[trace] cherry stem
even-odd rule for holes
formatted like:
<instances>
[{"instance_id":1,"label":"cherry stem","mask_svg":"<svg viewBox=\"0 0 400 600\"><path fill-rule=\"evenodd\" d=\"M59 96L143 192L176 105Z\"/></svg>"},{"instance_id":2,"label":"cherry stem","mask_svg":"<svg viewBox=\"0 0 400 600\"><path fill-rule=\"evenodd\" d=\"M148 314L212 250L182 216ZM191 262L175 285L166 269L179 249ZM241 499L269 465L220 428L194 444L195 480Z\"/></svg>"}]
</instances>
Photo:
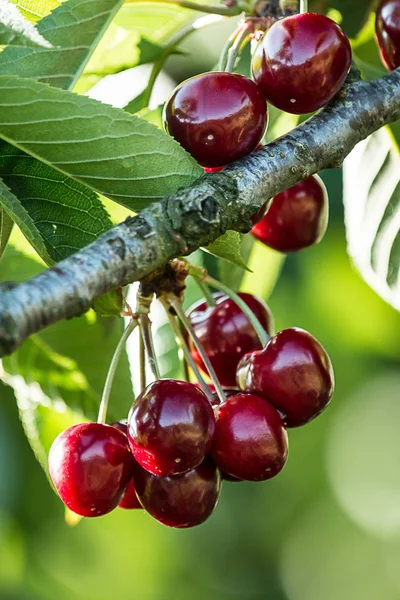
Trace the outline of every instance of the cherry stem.
<instances>
[{"instance_id":1,"label":"cherry stem","mask_svg":"<svg viewBox=\"0 0 400 600\"><path fill-rule=\"evenodd\" d=\"M175 311L178 317L182 323L193 342L205 366L217 394L221 402L225 402L226 398L224 392L219 382L218 378L212 365L204 349L193 328L189 319L186 315L182 307L180 300L173 295L169 295L167 298L169 304Z\"/></svg>"},{"instance_id":2,"label":"cherry stem","mask_svg":"<svg viewBox=\"0 0 400 600\"><path fill-rule=\"evenodd\" d=\"M303 14L308 12L308 0L300 0L300 13Z\"/></svg>"},{"instance_id":3,"label":"cherry stem","mask_svg":"<svg viewBox=\"0 0 400 600\"><path fill-rule=\"evenodd\" d=\"M189 0L151 0L151 3L158 3L174 5L209 14L214 14L224 16L235 16L240 14L241 10L239 6L225 7L227 6L218 6L204 5L198 4ZM143 0L130 0L129 4L130 3L143 2Z\"/></svg>"},{"instance_id":4,"label":"cherry stem","mask_svg":"<svg viewBox=\"0 0 400 600\"><path fill-rule=\"evenodd\" d=\"M201 374L191 355L190 351L186 343L185 337L177 320L173 316L170 311L170 308L168 302L161 300L169 320L170 325L175 337L175 339L180 351L184 357L186 364L190 366L202 390L208 398L210 402L214 399L211 391Z\"/></svg>"},{"instance_id":5,"label":"cherry stem","mask_svg":"<svg viewBox=\"0 0 400 600\"><path fill-rule=\"evenodd\" d=\"M155 350L151 328L151 322L147 313L143 313L138 316L140 332L143 340L143 342L150 368L155 379L155 380L159 380L161 378Z\"/></svg>"},{"instance_id":6,"label":"cherry stem","mask_svg":"<svg viewBox=\"0 0 400 600\"><path fill-rule=\"evenodd\" d=\"M207 286L199 279L195 278L195 280L202 292L204 298L206 302L207 306L211 307L216 305L216 302L214 297Z\"/></svg>"},{"instance_id":7,"label":"cherry stem","mask_svg":"<svg viewBox=\"0 0 400 600\"><path fill-rule=\"evenodd\" d=\"M256 316L246 303L241 299L239 295L229 288L229 287L208 275L204 269L189 264L189 273L194 277L199 279L204 283L222 292L232 299L247 317L255 330L263 347L266 345L270 338L268 334L265 330Z\"/></svg>"},{"instance_id":8,"label":"cherry stem","mask_svg":"<svg viewBox=\"0 0 400 600\"><path fill-rule=\"evenodd\" d=\"M251 23L245 23L240 26L236 32L236 35L233 44L229 47L228 51L226 64L224 70L227 72L233 72L237 58L238 58L243 48L247 43L253 30L253 27Z\"/></svg>"},{"instance_id":9,"label":"cherry stem","mask_svg":"<svg viewBox=\"0 0 400 600\"><path fill-rule=\"evenodd\" d=\"M146 362L145 349L142 335L139 335L139 371L140 369L139 378L139 384L141 393L145 390L146 386Z\"/></svg>"},{"instance_id":10,"label":"cherry stem","mask_svg":"<svg viewBox=\"0 0 400 600\"><path fill-rule=\"evenodd\" d=\"M218 71L226 71L226 67L230 50L235 42L236 38L242 27L243 26L239 26L231 35L226 42L222 50L218 66Z\"/></svg>"},{"instance_id":11,"label":"cherry stem","mask_svg":"<svg viewBox=\"0 0 400 600\"><path fill-rule=\"evenodd\" d=\"M115 375L119 362L121 356L129 337L138 324L137 318L132 318L128 326L126 327L113 355L107 375L100 404L97 422L102 424L106 423L107 412L108 408L110 394Z\"/></svg>"},{"instance_id":12,"label":"cherry stem","mask_svg":"<svg viewBox=\"0 0 400 600\"><path fill-rule=\"evenodd\" d=\"M181 352L180 353L181 357L181 361L184 374L185 381L190 382L190 378L189 367L188 362L185 355L183 351ZM183 325L179 322L180 329L181 335L184 341L184 329Z\"/></svg>"}]
</instances>

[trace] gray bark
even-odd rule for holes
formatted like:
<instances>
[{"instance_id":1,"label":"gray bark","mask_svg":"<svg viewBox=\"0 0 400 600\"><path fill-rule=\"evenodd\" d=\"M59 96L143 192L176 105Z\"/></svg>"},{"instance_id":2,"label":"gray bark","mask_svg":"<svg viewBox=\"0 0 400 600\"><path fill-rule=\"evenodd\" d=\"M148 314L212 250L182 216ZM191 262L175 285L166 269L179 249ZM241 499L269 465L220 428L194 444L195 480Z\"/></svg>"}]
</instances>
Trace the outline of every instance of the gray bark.
<instances>
[{"instance_id":1,"label":"gray bark","mask_svg":"<svg viewBox=\"0 0 400 600\"><path fill-rule=\"evenodd\" d=\"M191 186L152 205L140 214L114 227L89 246L32 279L17 285L3 284L0 288L0 357L11 353L30 335L57 321L82 314L91 307L95 299L106 292L142 278L174 257L188 254L201 246L205 246L229 229L245 232L251 230L251 219L265 202L280 192L322 169L339 167L356 144L381 127L400 118L400 70L395 71L378 80L368 83L361 81L353 70L344 88L331 104L293 131L268 145L263 149L225 168L223 172L202 177Z\"/></svg>"}]
</instances>

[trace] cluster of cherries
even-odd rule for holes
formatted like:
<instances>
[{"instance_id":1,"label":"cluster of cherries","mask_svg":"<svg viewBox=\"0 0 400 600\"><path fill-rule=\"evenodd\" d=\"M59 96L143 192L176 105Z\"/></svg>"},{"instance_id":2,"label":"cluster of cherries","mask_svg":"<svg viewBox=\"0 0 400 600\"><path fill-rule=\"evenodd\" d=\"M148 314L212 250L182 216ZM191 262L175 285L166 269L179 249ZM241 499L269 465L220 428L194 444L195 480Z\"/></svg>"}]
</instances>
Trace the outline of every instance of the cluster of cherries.
<instances>
[{"instance_id":1,"label":"cluster of cherries","mask_svg":"<svg viewBox=\"0 0 400 600\"><path fill-rule=\"evenodd\" d=\"M334 380L330 359L318 340L302 329L290 328L273 335L273 318L266 304L252 295L242 293L240 297L252 311L270 337L268 343L263 347L249 319L233 300L222 294L214 294L215 305L209 306L204 301L192 307L188 314L194 330L223 387L225 399L221 399L216 393L206 396L197 384L169 379L155 380L138 396L131 409L127 420L109 425L98 423L83 423L67 429L54 442L49 455L50 476L59 495L69 509L85 517L101 516L117 508L143 508L159 522L172 527L183 528L201 524L211 515L217 504L223 479L230 481L265 481L277 475L285 465L288 454L287 428L306 424L320 414L329 403L333 394ZM195 346L189 341L191 354L198 368L205 371L205 366Z\"/></svg>"},{"instance_id":2,"label":"cluster of cherries","mask_svg":"<svg viewBox=\"0 0 400 600\"><path fill-rule=\"evenodd\" d=\"M352 55L349 40L339 26L325 15L306 13L286 17L274 23L266 32L256 47L252 60L253 81L242 75L228 72L209 72L186 80L176 88L164 107L164 127L203 167L206 172L220 171L229 163L245 156L259 148L267 126L268 114L266 101L286 112L300 114L314 112L328 103L340 90L350 69ZM275 197L254 219L253 236L270 247L285 253L300 250L319 242L326 231L328 219L328 201L325 187L320 179L314 175Z\"/></svg>"}]
</instances>

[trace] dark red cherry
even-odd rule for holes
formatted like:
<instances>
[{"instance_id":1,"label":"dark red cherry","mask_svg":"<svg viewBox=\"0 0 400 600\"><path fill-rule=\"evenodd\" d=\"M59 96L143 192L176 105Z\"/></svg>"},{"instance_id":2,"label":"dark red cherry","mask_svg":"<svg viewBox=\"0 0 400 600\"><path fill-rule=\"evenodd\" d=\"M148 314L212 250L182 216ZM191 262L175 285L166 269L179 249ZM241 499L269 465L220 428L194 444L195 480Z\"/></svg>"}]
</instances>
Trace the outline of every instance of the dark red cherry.
<instances>
[{"instance_id":1,"label":"dark red cherry","mask_svg":"<svg viewBox=\"0 0 400 600\"><path fill-rule=\"evenodd\" d=\"M127 487L124 495L118 506L121 508L128 510L135 509L141 509L142 507L137 497L135 489L135 484L133 478L132 478L129 483Z\"/></svg>"},{"instance_id":2,"label":"dark red cherry","mask_svg":"<svg viewBox=\"0 0 400 600\"><path fill-rule=\"evenodd\" d=\"M327 17L319 14L306 13L287 17L276 22L266 33L256 49L252 62L253 77L267 100L280 109L289 113L303 114L315 111L328 103L342 87L351 66L352 53L348 38L337 24Z\"/></svg>"},{"instance_id":3,"label":"dark red cherry","mask_svg":"<svg viewBox=\"0 0 400 600\"><path fill-rule=\"evenodd\" d=\"M321 179L317 176L312 176L276 196L269 205L266 214L253 228L251 232L257 239L275 250L286 253L297 251L313 245L319 242L325 234L328 222L328 198L325 186Z\"/></svg>"},{"instance_id":4,"label":"dark red cherry","mask_svg":"<svg viewBox=\"0 0 400 600\"><path fill-rule=\"evenodd\" d=\"M310 421L320 414L330 402L334 389L334 377L332 365L328 355L320 343L310 334L302 329L292 328L281 331L272 338L263 349L244 356L238 367L237 376L239 386L242 390L262 396L284 415L286 426L291 427L297 427Z\"/></svg>"},{"instance_id":5,"label":"dark red cherry","mask_svg":"<svg viewBox=\"0 0 400 600\"><path fill-rule=\"evenodd\" d=\"M278 474L286 463L288 452L288 443L287 434L282 420L275 408L264 399L252 394L240 394L229 399L219 406L218 415L211 453L218 467L227 474L242 480L261 481L269 479Z\"/></svg>"},{"instance_id":6,"label":"dark red cherry","mask_svg":"<svg viewBox=\"0 0 400 600\"><path fill-rule=\"evenodd\" d=\"M51 447L49 455L49 472L55 488L65 505L72 511L82 516L93 517L104 515L117 507L133 474L133 460L126 437L122 432L111 426L97 423L85 423L71 427L58 436Z\"/></svg>"},{"instance_id":7,"label":"dark red cherry","mask_svg":"<svg viewBox=\"0 0 400 600\"><path fill-rule=\"evenodd\" d=\"M202 165L208 167L220 167L249 154L255 149L263 137L267 122L267 110L265 100L255 83L242 75L225 72L209 72L188 79L177 87L165 105L163 118L165 130L177 141Z\"/></svg>"},{"instance_id":8,"label":"dark red cherry","mask_svg":"<svg viewBox=\"0 0 400 600\"><path fill-rule=\"evenodd\" d=\"M177 528L187 528L201 524L209 518L217 504L221 488L221 480L219 472L211 458L207 456L202 463L186 474L167 477L157 477L139 466L135 467L135 482L137 494L144 509L154 518L165 525Z\"/></svg>"},{"instance_id":9,"label":"dark red cherry","mask_svg":"<svg viewBox=\"0 0 400 600\"><path fill-rule=\"evenodd\" d=\"M376 16L376 37L382 60L384 64L389 70L393 70L400 66L400 0L383 0L378 8Z\"/></svg>"},{"instance_id":10,"label":"dark red cherry","mask_svg":"<svg viewBox=\"0 0 400 600\"><path fill-rule=\"evenodd\" d=\"M169 475L184 473L199 465L210 448L215 428L215 420L213 410L210 403L204 393L197 386L186 382L167 379L154 382L138 397L133 405L128 418L128 436L133 455L140 465L155 475L164 477Z\"/></svg>"},{"instance_id":11,"label":"dark red cherry","mask_svg":"<svg viewBox=\"0 0 400 600\"><path fill-rule=\"evenodd\" d=\"M195 331L209 358L221 384L226 387L236 387L236 369L240 359L245 353L261 348L261 344L255 331L248 319L238 306L227 296L220 294L215 294L216 305L209 308L204 300L190 308L188 314ZM239 295L251 309L267 332L272 335L274 326L273 317L268 307L263 300L247 293L239 293ZM206 372L204 365L192 341L188 338L188 341L192 356L199 368Z\"/></svg>"}]
</instances>

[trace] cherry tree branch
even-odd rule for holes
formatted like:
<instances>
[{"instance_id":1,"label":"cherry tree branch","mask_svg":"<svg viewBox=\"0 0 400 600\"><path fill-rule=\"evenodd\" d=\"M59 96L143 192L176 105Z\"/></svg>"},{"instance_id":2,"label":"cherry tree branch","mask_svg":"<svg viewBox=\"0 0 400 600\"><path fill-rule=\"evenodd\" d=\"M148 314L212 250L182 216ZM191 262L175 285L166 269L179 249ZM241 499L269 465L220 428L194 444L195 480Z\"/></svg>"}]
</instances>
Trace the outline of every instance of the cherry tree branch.
<instances>
[{"instance_id":1,"label":"cherry tree branch","mask_svg":"<svg viewBox=\"0 0 400 600\"><path fill-rule=\"evenodd\" d=\"M229 229L246 232L251 229L251 218L267 200L303 179L323 169L339 167L356 144L381 127L400 118L400 69L378 80L368 83L361 81L353 70L344 88L330 105L297 128L259 151L225 168L223 172L202 177L191 186L153 204L140 214L112 228L87 247L30 280L19 284L3 284L0 288L0 357L11 353L29 336L58 321L82 314L90 308L96 298L113 289L141 279L174 257L188 254L201 246L207 245Z\"/></svg>"}]
</instances>

